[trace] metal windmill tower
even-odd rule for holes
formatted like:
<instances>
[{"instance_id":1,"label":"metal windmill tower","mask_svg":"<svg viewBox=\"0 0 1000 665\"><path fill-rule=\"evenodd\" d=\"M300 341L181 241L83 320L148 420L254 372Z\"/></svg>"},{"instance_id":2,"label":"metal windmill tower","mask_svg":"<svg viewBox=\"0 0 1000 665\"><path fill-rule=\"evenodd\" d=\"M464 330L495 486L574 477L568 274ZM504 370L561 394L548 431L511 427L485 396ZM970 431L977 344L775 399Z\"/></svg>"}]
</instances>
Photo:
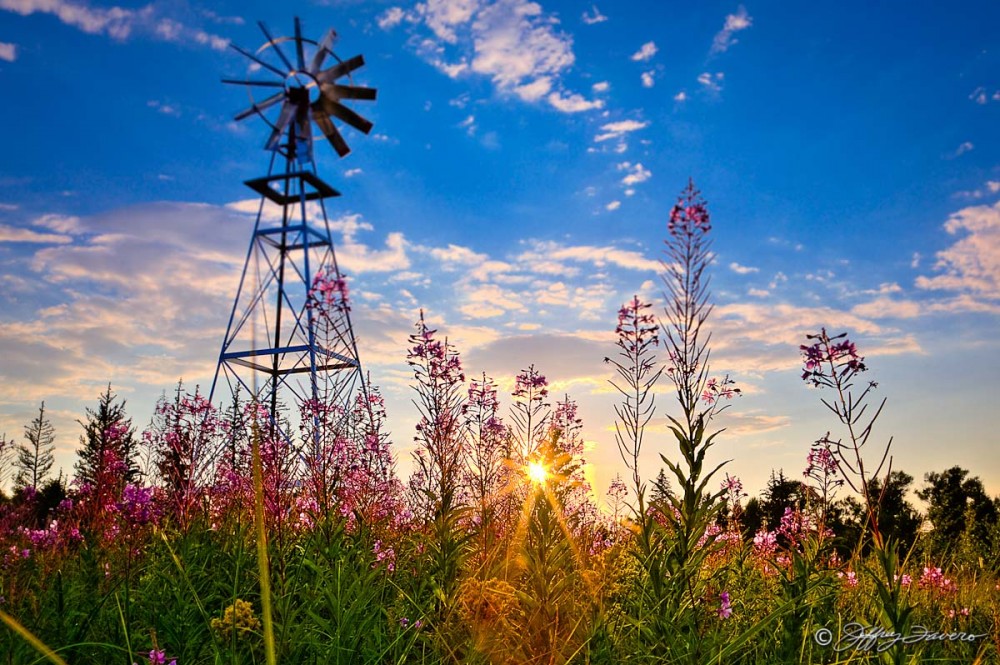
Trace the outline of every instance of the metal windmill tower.
<instances>
[{"instance_id":1,"label":"metal windmill tower","mask_svg":"<svg viewBox=\"0 0 1000 665\"><path fill-rule=\"evenodd\" d=\"M281 408L292 408L308 400L348 409L351 394L365 386L350 316L345 283L338 267L325 202L340 194L317 175L313 154L313 122L341 157L351 151L333 120L338 120L367 134L373 125L343 103L347 100L375 100L376 89L354 86L350 74L365 64L361 55L343 61L331 50L337 37L332 29L318 42L302 37L299 18L294 19L294 36L274 38L264 23L258 23L267 41L254 53L232 46L250 61L247 79L226 79L222 82L246 86L251 106L234 117L238 121L256 115L271 129L264 148L272 152L268 174L245 182L261 199L244 268L219 357L210 399L225 382L230 392L240 390L268 409L273 433L282 428ZM258 100L261 91L272 94Z\"/></svg>"}]
</instances>

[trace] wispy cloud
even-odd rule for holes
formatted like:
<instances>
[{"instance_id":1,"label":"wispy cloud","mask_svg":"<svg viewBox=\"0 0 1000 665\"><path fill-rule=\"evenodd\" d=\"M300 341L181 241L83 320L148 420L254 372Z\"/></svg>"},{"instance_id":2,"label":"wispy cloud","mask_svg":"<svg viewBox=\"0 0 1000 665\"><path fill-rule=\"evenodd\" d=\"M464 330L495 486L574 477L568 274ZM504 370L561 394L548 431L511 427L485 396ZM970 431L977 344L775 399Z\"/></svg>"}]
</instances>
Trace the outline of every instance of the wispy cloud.
<instances>
[{"instance_id":1,"label":"wispy cloud","mask_svg":"<svg viewBox=\"0 0 1000 665\"><path fill-rule=\"evenodd\" d=\"M657 47L653 41L649 41L641 46L639 50L631 56L631 60L639 62L646 62L653 58L658 51Z\"/></svg>"},{"instance_id":2,"label":"wispy cloud","mask_svg":"<svg viewBox=\"0 0 1000 665\"><path fill-rule=\"evenodd\" d=\"M751 274L759 272L759 268L755 267L747 266L743 266L736 262L731 262L729 265L729 269L734 272L741 275Z\"/></svg>"},{"instance_id":3,"label":"wispy cloud","mask_svg":"<svg viewBox=\"0 0 1000 665\"><path fill-rule=\"evenodd\" d=\"M649 126L649 122L632 120L624 120L605 124L601 126L602 132L594 137L595 142L601 142L613 139L620 138L626 134L640 130Z\"/></svg>"},{"instance_id":4,"label":"wispy cloud","mask_svg":"<svg viewBox=\"0 0 1000 665\"><path fill-rule=\"evenodd\" d=\"M741 4L735 14L731 14L727 15L722 29L715 36L710 51L713 54L725 52L734 44L738 41L733 35L752 26L752 17L749 16L745 8Z\"/></svg>"},{"instance_id":5,"label":"wispy cloud","mask_svg":"<svg viewBox=\"0 0 1000 665\"><path fill-rule=\"evenodd\" d=\"M949 247L937 253L934 268L939 274L932 276L918 276L916 286L921 289L954 291L989 301L994 305L1000 304L1000 201L992 206L986 205L967 207L951 215L944 225L945 231L950 235L963 236Z\"/></svg>"},{"instance_id":6,"label":"wispy cloud","mask_svg":"<svg viewBox=\"0 0 1000 665\"><path fill-rule=\"evenodd\" d=\"M958 146L950 155L951 158L956 158L968 152L972 151L975 147L973 143L969 141L965 141Z\"/></svg>"},{"instance_id":7,"label":"wispy cloud","mask_svg":"<svg viewBox=\"0 0 1000 665\"><path fill-rule=\"evenodd\" d=\"M384 29L390 29L404 22L411 24L410 30L414 33L417 52L436 68L452 78L476 74L488 77L499 92L533 103L545 100L557 111L572 113L602 108L603 101L586 99L580 94L566 88L561 75L575 63L571 37L558 29L558 21L555 16L545 13L539 4L526 0L498 0L492 3L481 3L476 0L429 0L407 11L395 6L379 16L378 23ZM421 25L430 30L430 37L420 30Z\"/></svg>"},{"instance_id":8,"label":"wispy cloud","mask_svg":"<svg viewBox=\"0 0 1000 665\"><path fill-rule=\"evenodd\" d=\"M724 78L724 72L717 72L713 74L708 72L704 72L697 77L697 82L702 85L704 89L712 93L717 93L721 91Z\"/></svg>"},{"instance_id":9,"label":"wispy cloud","mask_svg":"<svg viewBox=\"0 0 1000 665\"><path fill-rule=\"evenodd\" d=\"M652 88L655 84L654 71L650 70L642 73L641 76L641 80L643 87L648 88Z\"/></svg>"},{"instance_id":10,"label":"wispy cloud","mask_svg":"<svg viewBox=\"0 0 1000 665\"><path fill-rule=\"evenodd\" d=\"M616 165L617 170L622 171L626 171L626 175L622 178L621 183L627 187L630 187L646 181L651 178L652 173L640 163L633 164L629 162L623 162Z\"/></svg>"},{"instance_id":11,"label":"wispy cloud","mask_svg":"<svg viewBox=\"0 0 1000 665\"><path fill-rule=\"evenodd\" d=\"M0 42L0 60L10 62L14 62L17 58L17 47L14 43Z\"/></svg>"},{"instance_id":12,"label":"wispy cloud","mask_svg":"<svg viewBox=\"0 0 1000 665\"><path fill-rule=\"evenodd\" d=\"M607 21L608 17L602 14L594 4L590 13L584 12L580 19L587 25L592 25Z\"/></svg>"},{"instance_id":13,"label":"wispy cloud","mask_svg":"<svg viewBox=\"0 0 1000 665\"><path fill-rule=\"evenodd\" d=\"M1000 101L1000 90L995 90L991 95L984 86L979 86L969 94L969 99L979 105L985 105L991 101Z\"/></svg>"},{"instance_id":14,"label":"wispy cloud","mask_svg":"<svg viewBox=\"0 0 1000 665\"><path fill-rule=\"evenodd\" d=\"M581 95L574 93L565 96L561 93L557 92L551 92L548 97L549 103L556 109L562 112L569 113L574 113L603 108L604 104L603 100L587 100Z\"/></svg>"},{"instance_id":15,"label":"wispy cloud","mask_svg":"<svg viewBox=\"0 0 1000 665\"><path fill-rule=\"evenodd\" d=\"M59 234L41 233L36 232L29 229L0 224L0 243L22 243L63 244L72 242L72 238L66 235Z\"/></svg>"},{"instance_id":16,"label":"wispy cloud","mask_svg":"<svg viewBox=\"0 0 1000 665\"><path fill-rule=\"evenodd\" d=\"M26 16L37 13L51 14L63 23L90 34L106 35L118 41L124 41L135 33L139 33L169 42L203 45L216 50L224 50L229 45L229 40L183 23L161 13L160 5L149 4L139 9L130 9L114 6L105 8L88 6L62 0L0 0L0 9Z\"/></svg>"}]
</instances>

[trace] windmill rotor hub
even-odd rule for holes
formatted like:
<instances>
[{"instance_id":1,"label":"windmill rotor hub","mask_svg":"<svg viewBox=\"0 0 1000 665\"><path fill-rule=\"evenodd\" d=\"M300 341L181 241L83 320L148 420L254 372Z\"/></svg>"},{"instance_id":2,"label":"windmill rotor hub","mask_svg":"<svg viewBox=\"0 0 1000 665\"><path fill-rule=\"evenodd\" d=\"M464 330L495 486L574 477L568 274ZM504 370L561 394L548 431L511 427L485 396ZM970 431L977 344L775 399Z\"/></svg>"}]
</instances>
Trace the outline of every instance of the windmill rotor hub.
<instances>
[{"instance_id":1,"label":"windmill rotor hub","mask_svg":"<svg viewBox=\"0 0 1000 665\"><path fill-rule=\"evenodd\" d=\"M293 70L286 75L284 82L285 90L289 97L297 100L302 98L304 93L305 100L312 103L319 99L321 92L320 86L315 76L305 71ZM293 90L299 91L293 94Z\"/></svg>"}]
</instances>

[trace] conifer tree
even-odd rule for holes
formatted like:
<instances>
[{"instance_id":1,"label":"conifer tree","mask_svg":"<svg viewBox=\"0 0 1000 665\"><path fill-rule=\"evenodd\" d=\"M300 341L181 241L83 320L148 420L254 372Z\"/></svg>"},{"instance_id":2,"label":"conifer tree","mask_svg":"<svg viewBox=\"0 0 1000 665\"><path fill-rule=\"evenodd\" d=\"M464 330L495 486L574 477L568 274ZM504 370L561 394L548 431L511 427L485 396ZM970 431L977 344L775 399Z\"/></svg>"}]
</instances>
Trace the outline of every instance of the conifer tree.
<instances>
[{"instance_id":1,"label":"conifer tree","mask_svg":"<svg viewBox=\"0 0 1000 665\"><path fill-rule=\"evenodd\" d=\"M136 463L137 445L131 419L127 417L125 410L125 400L121 400L112 390L110 384L100 396L97 409L86 408L86 422L78 421L85 430L80 439L81 446L78 450L78 459L74 467L78 481L94 484L105 477L109 465L124 467L124 477L119 478L122 488L126 483L135 481L140 472Z\"/></svg>"},{"instance_id":2,"label":"conifer tree","mask_svg":"<svg viewBox=\"0 0 1000 665\"><path fill-rule=\"evenodd\" d=\"M38 416L25 426L24 435L27 443L18 446L15 467L17 471L15 482L15 487L19 488L32 487L36 489L40 487L50 472L54 463L54 429L45 414L44 400L40 406Z\"/></svg>"}]
</instances>

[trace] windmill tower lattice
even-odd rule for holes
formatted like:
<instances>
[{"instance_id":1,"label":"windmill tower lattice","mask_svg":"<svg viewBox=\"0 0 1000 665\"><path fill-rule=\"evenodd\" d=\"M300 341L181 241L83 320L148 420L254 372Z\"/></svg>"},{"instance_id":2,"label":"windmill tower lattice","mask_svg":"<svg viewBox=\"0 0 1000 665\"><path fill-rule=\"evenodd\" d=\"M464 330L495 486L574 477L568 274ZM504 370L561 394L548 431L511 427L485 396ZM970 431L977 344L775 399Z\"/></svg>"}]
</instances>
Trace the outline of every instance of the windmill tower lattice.
<instances>
[{"instance_id":1,"label":"windmill tower lattice","mask_svg":"<svg viewBox=\"0 0 1000 665\"><path fill-rule=\"evenodd\" d=\"M271 130L264 147L272 153L268 175L244 183L261 197L248 254L216 368L210 398L214 400L225 383L231 393L242 391L268 410L273 432L283 428L279 410L308 401L347 409L353 392L365 387L349 310L346 285L338 267L325 202L340 194L317 175L313 154L313 123L318 127L340 157L351 151L334 122L338 120L367 134L373 125L344 104L344 100L375 100L376 90L352 85L351 74L365 63L361 55L343 61L331 51L337 35L332 29L318 42L302 37L299 18L295 18L295 36L274 38L263 23L259 24L267 41L254 53L232 46L252 62L246 79L223 79L224 83L245 85L250 96L250 107L235 116L236 121L258 115ZM258 101L260 90L274 92Z\"/></svg>"}]
</instances>

